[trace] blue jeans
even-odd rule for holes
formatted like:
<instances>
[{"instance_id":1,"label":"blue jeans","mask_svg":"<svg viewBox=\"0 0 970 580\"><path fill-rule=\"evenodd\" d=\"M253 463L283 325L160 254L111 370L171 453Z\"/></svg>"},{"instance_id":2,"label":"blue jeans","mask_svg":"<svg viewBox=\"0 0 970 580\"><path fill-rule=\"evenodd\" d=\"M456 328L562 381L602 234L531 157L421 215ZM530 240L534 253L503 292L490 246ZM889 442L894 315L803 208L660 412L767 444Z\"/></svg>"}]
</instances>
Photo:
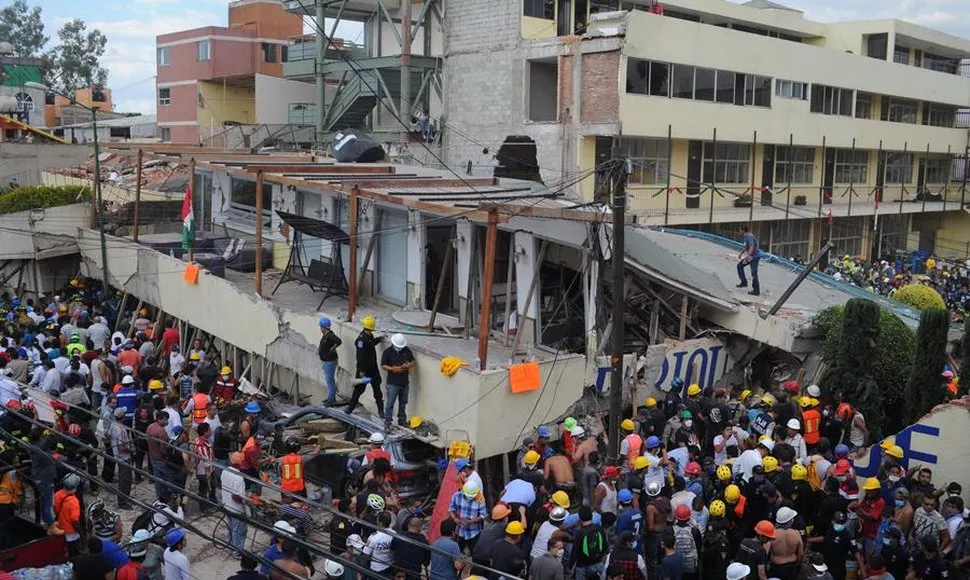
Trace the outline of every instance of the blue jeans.
<instances>
[{"instance_id":1,"label":"blue jeans","mask_svg":"<svg viewBox=\"0 0 970 580\"><path fill-rule=\"evenodd\" d=\"M592 580L601 578L604 570L604 564L601 562L592 566L582 567L577 566L575 569L574 576L575 580Z\"/></svg>"},{"instance_id":2,"label":"blue jeans","mask_svg":"<svg viewBox=\"0 0 970 580\"><path fill-rule=\"evenodd\" d=\"M752 292L756 293L760 293L760 285L758 271L760 257L754 257L747 264L743 261L739 261L737 265L737 271L741 284L746 285L747 281L744 270L746 266L750 266L752 282Z\"/></svg>"},{"instance_id":3,"label":"blue jeans","mask_svg":"<svg viewBox=\"0 0 970 580\"><path fill-rule=\"evenodd\" d=\"M245 543L247 535L247 526L244 520L229 516L227 518L229 534L229 544L235 549L235 553L241 555L245 547Z\"/></svg>"},{"instance_id":4,"label":"blue jeans","mask_svg":"<svg viewBox=\"0 0 970 580\"><path fill-rule=\"evenodd\" d=\"M54 522L53 504L54 490L53 482L43 481L37 481L37 492L40 497L41 503L41 516L44 523L48 526Z\"/></svg>"},{"instance_id":5,"label":"blue jeans","mask_svg":"<svg viewBox=\"0 0 970 580\"><path fill-rule=\"evenodd\" d=\"M392 419L395 400L399 400L398 407L398 419L402 422L407 420L406 407L408 400L409 385L403 385L387 384L387 399L384 416L386 424L390 424Z\"/></svg>"},{"instance_id":6,"label":"blue jeans","mask_svg":"<svg viewBox=\"0 0 970 580\"><path fill-rule=\"evenodd\" d=\"M158 459L151 462L152 471L154 478L154 485L157 497L160 498L167 494L172 476L169 470L168 464L162 459Z\"/></svg>"},{"instance_id":7,"label":"blue jeans","mask_svg":"<svg viewBox=\"0 0 970 580\"><path fill-rule=\"evenodd\" d=\"M338 364L338 361L334 360L335 361L328 361L323 363L323 369L325 382L328 390L328 396L327 401L331 402L335 402L336 390L335 375Z\"/></svg>"}]
</instances>

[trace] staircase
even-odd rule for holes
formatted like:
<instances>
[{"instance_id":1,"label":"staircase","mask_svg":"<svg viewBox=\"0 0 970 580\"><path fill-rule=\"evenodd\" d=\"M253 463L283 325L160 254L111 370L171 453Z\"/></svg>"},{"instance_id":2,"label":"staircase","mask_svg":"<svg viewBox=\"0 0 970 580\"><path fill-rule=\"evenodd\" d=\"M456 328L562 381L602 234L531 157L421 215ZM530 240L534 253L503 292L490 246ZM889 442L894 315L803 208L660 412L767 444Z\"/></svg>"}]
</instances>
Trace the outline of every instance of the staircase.
<instances>
[{"instance_id":1,"label":"staircase","mask_svg":"<svg viewBox=\"0 0 970 580\"><path fill-rule=\"evenodd\" d=\"M329 105L326 113L327 117L325 131L332 132L350 128L363 128L367 117L378 103L379 81L376 74L370 71L362 71L360 76L355 76L345 83Z\"/></svg>"}]
</instances>

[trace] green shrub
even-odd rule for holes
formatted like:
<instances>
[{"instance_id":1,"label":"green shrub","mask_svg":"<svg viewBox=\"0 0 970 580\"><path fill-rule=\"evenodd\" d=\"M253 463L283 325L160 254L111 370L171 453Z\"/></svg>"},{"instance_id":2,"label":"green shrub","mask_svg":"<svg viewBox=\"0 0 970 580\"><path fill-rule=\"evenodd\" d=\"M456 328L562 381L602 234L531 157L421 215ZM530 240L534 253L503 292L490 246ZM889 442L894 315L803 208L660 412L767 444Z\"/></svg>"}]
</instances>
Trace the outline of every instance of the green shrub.
<instances>
[{"instance_id":1,"label":"green shrub","mask_svg":"<svg viewBox=\"0 0 970 580\"><path fill-rule=\"evenodd\" d=\"M842 399L850 402L866 417L867 423L874 439L880 438L884 416L881 392L872 375L877 349L877 341L880 331L880 308L875 302L862 298L853 298L847 302L843 310L842 323L832 364L826 376L824 383L829 393L834 395L841 393Z\"/></svg>"},{"instance_id":2,"label":"green shrub","mask_svg":"<svg viewBox=\"0 0 970 580\"><path fill-rule=\"evenodd\" d=\"M945 400L941 377L946 361L946 351L949 326L949 315L945 309L929 309L922 312L916 339L916 345L906 389L906 406L910 422L914 421Z\"/></svg>"},{"instance_id":3,"label":"green shrub","mask_svg":"<svg viewBox=\"0 0 970 580\"><path fill-rule=\"evenodd\" d=\"M880 309L879 318L879 331L876 341L875 353L871 365L871 376L881 396L884 417L883 430L887 433L897 432L906 426L905 399L905 390L912 363L912 354L915 347L915 334L904 322L888 310ZM842 330L844 310L842 304L823 310L815 315L813 323L825 336L822 354L825 362L830 369L835 366L839 349L838 345ZM826 388L826 392L832 393L828 383L833 377L831 372L822 379L822 386ZM863 385L859 390L865 391L870 387Z\"/></svg>"},{"instance_id":4,"label":"green shrub","mask_svg":"<svg viewBox=\"0 0 970 580\"><path fill-rule=\"evenodd\" d=\"M42 186L24 186L11 190L0 192L0 214L12 213L34 209L55 207L91 201L92 197L91 189L86 186L78 185Z\"/></svg>"},{"instance_id":5,"label":"green shrub","mask_svg":"<svg viewBox=\"0 0 970 580\"><path fill-rule=\"evenodd\" d=\"M910 284L898 289L893 296L893 299L910 306L920 311L932 308L945 309L946 305L944 300L937 291L928 286L920 284Z\"/></svg>"}]
</instances>

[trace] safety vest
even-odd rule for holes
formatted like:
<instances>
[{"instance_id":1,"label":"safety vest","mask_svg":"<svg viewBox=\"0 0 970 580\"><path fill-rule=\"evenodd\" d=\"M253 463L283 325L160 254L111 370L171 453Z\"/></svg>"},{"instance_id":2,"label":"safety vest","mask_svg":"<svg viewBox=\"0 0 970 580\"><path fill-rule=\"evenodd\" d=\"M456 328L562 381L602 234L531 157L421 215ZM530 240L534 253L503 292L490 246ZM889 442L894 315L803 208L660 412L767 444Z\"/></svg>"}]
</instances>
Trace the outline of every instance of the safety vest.
<instances>
[{"instance_id":1,"label":"safety vest","mask_svg":"<svg viewBox=\"0 0 970 580\"><path fill-rule=\"evenodd\" d=\"M0 479L0 505L5 505L18 504L20 497L23 493L23 485L18 478L16 482L11 475L13 472L6 472Z\"/></svg>"},{"instance_id":2,"label":"safety vest","mask_svg":"<svg viewBox=\"0 0 970 580\"><path fill-rule=\"evenodd\" d=\"M195 423L199 424L204 423L207 415L206 411L209 401L208 395L202 393L198 393L193 396L193 404L194 406L192 416Z\"/></svg>"},{"instance_id":3,"label":"safety vest","mask_svg":"<svg viewBox=\"0 0 970 580\"><path fill-rule=\"evenodd\" d=\"M285 455L282 459L281 478L281 485L282 489L288 492L299 492L304 489L304 485L302 469L302 457L294 453Z\"/></svg>"},{"instance_id":4,"label":"safety vest","mask_svg":"<svg viewBox=\"0 0 970 580\"><path fill-rule=\"evenodd\" d=\"M643 440L638 434L630 434L625 437L625 441L627 442L629 451L627 455L627 459L626 461L627 465L630 469L634 469L635 460L642 454Z\"/></svg>"},{"instance_id":5,"label":"safety vest","mask_svg":"<svg viewBox=\"0 0 970 580\"><path fill-rule=\"evenodd\" d=\"M820 426L821 416L818 410L814 409L810 409L802 413L803 419L803 424L804 430L803 437L806 443L810 445L815 445L819 443L820 439Z\"/></svg>"},{"instance_id":6,"label":"safety vest","mask_svg":"<svg viewBox=\"0 0 970 580\"><path fill-rule=\"evenodd\" d=\"M251 436L246 442L241 450L244 454L248 451L254 448L260 448L256 440L255 436Z\"/></svg>"}]
</instances>

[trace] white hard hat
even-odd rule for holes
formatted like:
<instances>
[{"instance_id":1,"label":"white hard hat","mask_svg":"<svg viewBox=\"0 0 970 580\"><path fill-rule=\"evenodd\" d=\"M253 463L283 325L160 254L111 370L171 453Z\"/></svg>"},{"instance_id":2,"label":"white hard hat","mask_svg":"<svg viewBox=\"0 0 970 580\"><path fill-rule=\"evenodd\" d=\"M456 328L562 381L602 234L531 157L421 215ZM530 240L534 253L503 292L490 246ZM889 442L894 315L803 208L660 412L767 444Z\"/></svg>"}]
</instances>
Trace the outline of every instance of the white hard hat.
<instances>
[{"instance_id":1,"label":"white hard hat","mask_svg":"<svg viewBox=\"0 0 970 580\"><path fill-rule=\"evenodd\" d=\"M131 375L127 375L123 377L121 383L124 385L134 384L134 379Z\"/></svg>"},{"instance_id":2,"label":"white hard hat","mask_svg":"<svg viewBox=\"0 0 970 580\"><path fill-rule=\"evenodd\" d=\"M297 532L293 525L283 520L279 520L274 523L273 528L274 531L279 532L295 535Z\"/></svg>"},{"instance_id":3,"label":"white hard hat","mask_svg":"<svg viewBox=\"0 0 970 580\"><path fill-rule=\"evenodd\" d=\"M325 571L328 576L332 578L338 578L344 576L344 567L339 563L335 561L331 560L325 560Z\"/></svg>"},{"instance_id":4,"label":"white hard hat","mask_svg":"<svg viewBox=\"0 0 970 580\"><path fill-rule=\"evenodd\" d=\"M800 423L797 419L793 418L786 423L786 426L790 429L796 430L796 431L801 429L801 427Z\"/></svg>"},{"instance_id":5,"label":"white hard hat","mask_svg":"<svg viewBox=\"0 0 970 580\"><path fill-rule=\"evenodd\" d=\"M371 434L368 440L370 444L383 444L385 440L384 434L380 432L376 432Z\"/></svg>"},{"instance_id":6,"label":"white hard hat","mask_svg":"<svg viewBox=\"0 0 970 580\"><path fill-rule=\"evenodd\" d=\"M406 338L403 334L399 333L395 333L391 338L391 342L393 346L399 349L405 348L407 344Z\"/></svg>"},{"instance_id":7,"label":"white hard hat","mask_svg":"<svg viewBox=\"0 0 970 580\"><path fill-rule=\"evenodd\" d=\"M796 517L797 513L795 510L789 507L781 507L776 514L776 523L781 524L786 524L791 521Z\"/></svg>"},{"instance_id":8,"label":"white hard hat","mask_svg":"<svg viewBox=\"0 0 970 580\"><path fill-rule=\"evenodd\" d=\"M586 433L584 428L578 425L570 430L571 437L579 438L584 437Z\"/></svg>"},{"instance_id":9,"label":"white hard hat","mask_svg":"<svg viewBox=\"0 0 970 580\"><path fill-rule=\"evenodd\" d=\"M821 392L819 386L814 383L807 388L807 392L810 397L818 398L821 397Z\"/></svg>"},{"instance_id":10,"label":"white hard hat","mask_svg":"<svg viewBox=\"0 0 970 580\"><path fill-rule=\"evenodd\" d=\"M726 574L726 580L741 580L747 577L751 572L751 568L745 564L734 562L727 567Z\"/></svg>"},{"instance_id":11,"label":"white hard hat","mask_svg":"<svg viewBox=\"0 0 970 580\"><path fill-rule=\"evenodd\" d=\"M773 451L774 447L774 441L770 440L771 439L767 439L763 441L758 442L760 443L758 444L766 448L769 452Z\"/></svg>"}]
</instances>

